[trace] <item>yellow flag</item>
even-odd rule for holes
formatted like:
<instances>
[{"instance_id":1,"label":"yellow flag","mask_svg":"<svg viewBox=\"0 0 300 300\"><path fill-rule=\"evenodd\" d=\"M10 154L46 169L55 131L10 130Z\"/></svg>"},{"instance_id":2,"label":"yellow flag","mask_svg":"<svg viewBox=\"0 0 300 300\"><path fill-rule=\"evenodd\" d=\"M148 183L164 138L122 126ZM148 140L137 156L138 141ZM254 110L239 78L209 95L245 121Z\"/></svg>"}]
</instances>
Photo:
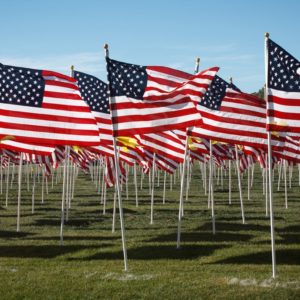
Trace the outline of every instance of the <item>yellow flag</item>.
<instances>
[{"instance_id":1,"label":"yellow flag","mask_svg":"<svg viewBox=\"0 0 300 300\"><path fill-rule=\"evenodd\" d=\"M188 146L190 150L196 150L197 149L194 143L194 141L192 137L188 137L188 141L186 142L188 142Z\"/></svg>"},{"instance_id":2,"label":"yellow flag","mask_svg":"<svg viewBox=\"0 0 300 300\"><path fill-rule=\"evenodd\" d=\"M79 153L80 152L82 148L78 146L72 146L72 149L77 153Z\"/></svg>"},{"instance_id":3,"label":"yellow flag","mask_svg":"<svg viewBox=\"0 0 300 300\"><path fill-rule=\"evenodd\" d=\"M138 146L138 144L137 140L135 138L123 136L120 136L116 138L118 142L122 143L124 146L129 147L136 148L134 147Z\"/></svg>"},{"instance_id":4,"label":"yellow flag","mask_svg":"<svg viewBox=\"0 0 300 300\"><path fill-rule=\"evenodd\" d=\"M14 136L8 135L6 136L5 136L0 140L0 144L2 141L10 140L14 140L16 138Z\"/></svg>"}]
</instances>

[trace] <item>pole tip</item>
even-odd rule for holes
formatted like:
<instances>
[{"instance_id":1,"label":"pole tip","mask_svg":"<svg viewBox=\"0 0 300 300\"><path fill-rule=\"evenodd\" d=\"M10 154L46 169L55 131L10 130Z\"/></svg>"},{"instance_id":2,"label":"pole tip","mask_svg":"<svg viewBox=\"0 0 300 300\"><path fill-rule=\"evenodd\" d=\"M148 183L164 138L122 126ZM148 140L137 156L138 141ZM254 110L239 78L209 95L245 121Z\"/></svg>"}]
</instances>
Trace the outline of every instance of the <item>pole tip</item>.
<instances>
[{"instance_id":1,"label":"pole tip","mask_svg":"<svg viewBox=\"0 0 300 300\"><path fill-rule=\"evenodd\" d=\"M196 63L199 64L200 62L200 58L198 56L196 59Z\"/></svg>"},{"instance_id":2,"label":"pole tip","mask_svg":"<svg viewBox=\"0 0 300 300\"><path fill-rule=\"evenodd\" d=\"M233 80L231 76L229 79L230 84L232 84Z\"/></svg>"},{"instance_id":3,"label":"pole tip","mask_svg":"<svg viewBox=\"0 0 300 300\"><path fill-rule=\"evenodd\" d=\"M103 47L105 50L108 50L109 47L107 43L105 43Z\"/></svg>"},{"instance_id":4,"label":"pole tip","mask_svg":"<svg viewBox=\"0 0 300 300\"><path fill-rule=\"evenodd\" d=\"M74 65L71 65L70 69L71 67L71 71L74 71Z\"/></svg>"},{"instance_id":5,"label":"pole tip","mask_svg":"<svg viewBox=\"0 0 300 300\"><path fill-rule=\"evenodd\" d=\"M266 39L267 37L268 39L270 35L267 31L265 34Z\"/></svg>"}]
</instances>

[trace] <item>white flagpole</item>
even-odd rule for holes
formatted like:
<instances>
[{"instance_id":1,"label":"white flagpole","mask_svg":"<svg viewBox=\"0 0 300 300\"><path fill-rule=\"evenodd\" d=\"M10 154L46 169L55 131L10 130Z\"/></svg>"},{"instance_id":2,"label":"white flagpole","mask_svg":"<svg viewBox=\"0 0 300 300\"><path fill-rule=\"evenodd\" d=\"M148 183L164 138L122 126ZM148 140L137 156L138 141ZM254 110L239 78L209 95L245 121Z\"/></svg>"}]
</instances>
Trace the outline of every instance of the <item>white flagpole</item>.
<instances>
[{"instance_id":1,"label":"white flagpole","mask_svg":"<svg viewBox=\"0 0 300 300\"><path fill-rule=\"evenodd\" d=\"M210 203L212 219L212 230L214 236L216 233L215 219L214 202L214 185L213 170L213 166L212 147L212 140L210 140L210 159L209 178L209 187Z\"/></svg>"},{"instance_id":2,"label":"white flagpole","mask_svg":"<svg viewBox=\"0 0 300 300\"><path fill-rule=\"evenodd\" d=\"M186 132L185 151L183 165L182 164L181 183L180 195L179 204L178 221L177 240L177 249L181 248L180 247L181 229L181 222L183 215L183 200L184 184L185 174L187 158L188 148L188 136ZM194 73L196 74L199 70L200 58L197 58L196 61Z\"/></svg>"},{"instance_id":3,"label":"white flagpole","mask_svg":"<svg viewBox=\"0 0 300 300\"><path fill-rule=\"evenodd\" d=\"M70 147L69 146L65 146L65 155L63 171L63 183L62 198L61 215L61 219L60 238L60 245L63 245L63 234L64 226L65 208L65 191L67 178L66 173L67 159L69 159L70 149Z\"/></svg>"},{"instance_id":4,"label":"white flagpole","mask_svg":"<svg viewBox=\"0 0 300 300\"><path fill-rule=\"evenodd\" d=\"M42 183L41 198L41 203L44 204L44 190L45 176L44 167L42 164L41 168L42 174Z\"/></svg>"},{"instance_id":5,"label":"white flagpole","mask_svg":"<svg viewBox=\"0 0 300 300\"><path fill-rule=\"evenodd\" d=\"M33 167L33 173L32 177L33 175L32 182L32 214L34 214L35 206L35 187L36 175L36 171L34 167L34 164Z\"/></svg>"},{"instance_id":6,"label":"white flagpole","mask_svg":"<svg viewBox=\"0 0 300 300\"><path fill-rule=\"evenodd\" d=\"M8 158L8 162L6 175L6 201L5 206L8 207L8 201L9 185L9 176L10 162L10 158Z\"/></svg>"},{"instance_id":7,"label":"white flagpole","mask_svg":"<svg viewBox=\"0 0 300 300\"><path fill-rule=\"evenodd\" d=\"M20 155L19 164L18 181L18 195L17 212L17 232L21 231L20 230L20 216L21 198L21 193L22 175L22 170L23 158L23 154L21 151Z\"/></svg>"},{"instance_id":8,"label":"white flagpole","mask_svg":"<svg viewBox=\"0 0 300 300\"><path fill-rule=\"evenodd\" d=\"M228 166L228 172L229 188L229 205L231 205L232 201L232 196L231 189L232 185L231 174L231 159L229 159Z\"/></svg>"},{"instance_id":9,"label":"white flagpole","mask_svg":"<svg viewBox=\"0 0 300 300\"><path fill-rule=\"evenodd\" d=\"M137 173L136 166L136 162L134 162L134 181L135 191L136 203L136 207L138 207L138 194L137 179Z\"/></svg>"},{"instance_id":10,"label":"white flagpole","mask_svg":"<svg viewBox=\"0 0 300 300\"><path fill-rule=\"evenodd\" d=\"M249 160L249 157L246 157L249 165L247 171L248 175L247 173L248 177L248 202L250 199L250 186L251 172L250 174L251 168Z\"/></svg>"},{"instance_id":11,"label":"white flagpole","mask_svg":"<svg viewBox=\"0 0 300 300\"><path fill-rule=\"evenodd\" d=\"M284 179L285 195L285 207L286 209L288 208L288 204L287 189L287 161L285 160L283 161L284 165Z\"/></svg>"},{"instance_id":12,"label":"white flagpole","mask_svg":"<svg viewBox=\"0 0 300 300\"><path fill-rule=\"evenodd\" d=\"M115 185L115 189L113 203L113 211L112 226L112 233L116 232L115 231L115 224L116 208L116 200L117 194L116 187Z\"/></svg>"},{"instance_id":13,"label":"white flagpole","mask_svg":"<svg viewBox=\"0 0 300 300\"><path fill-rule=\"evenodd\" d=\"M3 192L3 181L2 183L3 179L3 155L1 155L1 167L0 165L1 169L1 176L0 174L1 178L1 188L0 186L1 192L1 196Z\"/></svg>"},{"instance_id":14,"label":"white flagpole","mask_svg":"<svg viewBox=\"0 0 300 300\"><path fill-rule=\"evenodd\" d=\"M236 165L238 177L238 182L240 198L241 211L242 217L242 223L245 224L245 219L243 203L242 187L241 184L241 177L239 165L239 161L237 145L235 145L236 157Z\"/></svg>"},{"instance_id":15,"label":"white flagpole","mask_svg":"<svg viewBox=\"0 0 300 300\"><path fill-rule=\"evenodd\" d=\"M167 173L168 172L164 171L164 177L163 192L163 204L165 204L166 189L166 177Z\"/></svg>"},{"instance_id":16,"label":"white flagpole","mask_svg":"<svg viewBox=\"0 0 300 300\"><path fill-rule=\"evenodd\" d=\"M268 172L266 167L265 174L265 189L266 205L266 215L268 218L268 201L269 197L268 194L269 196L268 191Z\"/></svg>"},{"instance_id":17,"label":"white flagpole","mask_svg":"<svg viewBox=\"0 0 300 300\"><path fill-rule=\"evenodd\" d=\"M123 214L123 209L121 196L120 185L120 174L119 165L117 157L117 153L116 140L114 136L113 137L114 158L115 162L116 180L117 192L118 196L119 212L121 229L122 243L123 252L124 260L124 268L126 272L128 270L127 255L126 241L125 234L125 230ZM104 44L105 53L105 57L108 58L109 56L108 44ZM109 97L109 102L111 105L111 97Z\"/></svg>"},{"instance_id":18,"label":"white flagpole","mask_svg":"<svg viewBox=\"0 0 300 300\"><path fill-rule=\"evenodd\" d=\"M184 181L185 179L186 160L186 159L188 147L188 135L186 135L185 148L184 159L183 164L183 168L181 176L181 185L179 203L178 221L177 236L177 249L181 248L180 247L181 229L182 212L183 202Z\"/></svg>"},{"instance_id":19,"label":"white flagpole","mask_svg":"<svg viewBox=\"0 0 300 300\"><path fill-rule=\"evenodd\" d=\"M272 158L271 137L271 132L267 130L268 144L268 155L269 187L269 201L270 223L271 238L272 260L272 277L275 278L276 276L276 257L275 248L274 227L273 202L273 194L272 173ZM268 95L268 65L269 61L268 54L268 45L269 33L266 33L265 36L265 98L267 105L267 112L269 108ZM269 118L268 113L267 114L267 118Z\"/></svg>"},{"instance_id":20,"label":"white flagpole","mask_svg":"<svg viewBox=\"0 0 300 300\"><path fill-rule=\"evenodd\" d=\"M153 158L152 173L151 190L151 210L150 223L152 226L153 222L154 206L154 189L155 173L155 162L156 154L154 151Z\"/></svg>"}]
</instances>

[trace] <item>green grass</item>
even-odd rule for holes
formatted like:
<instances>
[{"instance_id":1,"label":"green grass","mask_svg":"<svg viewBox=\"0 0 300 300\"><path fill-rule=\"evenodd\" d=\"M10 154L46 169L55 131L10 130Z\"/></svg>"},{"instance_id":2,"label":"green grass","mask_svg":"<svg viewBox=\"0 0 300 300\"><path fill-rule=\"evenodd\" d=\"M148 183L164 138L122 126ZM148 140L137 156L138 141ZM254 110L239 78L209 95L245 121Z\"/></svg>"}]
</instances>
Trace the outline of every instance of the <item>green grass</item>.
<instances>
[{"instance_id":1,"label":"green grass","mask_svg":"<svg viewBox=\"0 0 300 300\"><path fill-rule=\"evenodd\" d=\"M161 186L155 188L154 224L150 226L150 198L148 186L148 180L144 179L144 189L139 191L139 208L135 207L135 198L131 175L129 187L129 200L123 190L123 200L128 254L129 272L123 272L123 258L119 222L115 233L111 233L113 190L108 191L107 213L103 216L100 197L89 177L81 173L76 182L75 198L72 203L69 219L65 226L64 246L59 245L61 194L61 184L56 185L53 190L49 187L49 195L45 195L45 204L41 204L41 182L36 193L36 213L31 215L31 193L27 192L25 182L22 191L22 202L21 233L16 233L16 184L10 191L9 206L5 209L5 192L1 195L0 224L0 299L244 299L300 299L300 205L298 179L298 173L295 167L292 188L288 190L289 208L285 210L283 186L277 193L277 170L275 174L274 203L278 276L276 280L272 279L269 219L265 215L265 197L262 193L261 173L257 165L255 179L250 201L246 199L247 191L244 185L244 200L246 223L242 225L236 175L233 174L233 184L232 205L228 206L228 186L226 178L223 191L219 185L215 186L216 235L212 235L211 219L199 174L199 166L196 164L192 178L189 201L184 203L185 212L182 224L181 249L177 250L176 244L179 186L179 179L171 192L168 186L165 206L162 202L162 175ZM247 183L246 173L242 185Z\"/></svg>"}]
</instances>

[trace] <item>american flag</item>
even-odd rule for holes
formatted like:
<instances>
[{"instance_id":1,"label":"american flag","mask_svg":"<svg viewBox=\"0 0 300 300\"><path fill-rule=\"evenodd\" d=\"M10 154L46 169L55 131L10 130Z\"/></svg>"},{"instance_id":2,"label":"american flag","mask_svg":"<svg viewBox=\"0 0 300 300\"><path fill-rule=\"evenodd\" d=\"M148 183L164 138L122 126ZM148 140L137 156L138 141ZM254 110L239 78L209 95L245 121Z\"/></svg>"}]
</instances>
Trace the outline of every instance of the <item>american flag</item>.
<instances>
[{"instance_id":1,"label":"american flag","mask_svg":"<svg viewBox=\"0 0 300 300\"><path fill-rule=\"evenodd\" d=\"M52 145L71 145L90 146L99 144L99 136L96 122L92 115L88 106L81 98L76 84L76 80L68 76L53 71L39 70L4 65L0 64L0 138L7 136L12 136L15 142L19 142Z\"/></svg>"},{"instance_id":2,"label":"american flag","mask_svg":"<svg viewBox=\"0 0 300 300\"><path fill-rule=\"evenodd\" d=\"M203 122L202 127L195 127L190 130L189 134L193 136L197 136L224 142L235 144L240 144L260 147L262 144L267 145L265 128L266 120L266 106L263 100L248 94L242 93L233 85L228 83L220 77L216 76L204 97L199 103L197 107L201 115Z\"/></svg>"},{"instance_id":3,"label":"american flag","mask_svg":"<svg viewBox=\"0 0 300 300\"><path fill-rule=\"evenodd\" d=\"M113 130L114 136L125 136L139 134L151 133L175 129L186 128L195 125L201 125L201 118L194 104L199 102L219 68L212 68L195 75L191 75L187 73L165 67L151 66L142 66L131 64L121 62L107 58L107 63L108 77L111 100Z\"/></svg>"},{"instance_id":4,"label":"american flag","mask_svg":"<svg viewBox=\"0 0 300 300\"><path fill-rule=\"evenodd\" d=\"M107 187L112 187L115 185L116 181L115 163L113 157L106 157L105 160L105 168L104 179L106 183ZM125 168L123 166L119 160L120 176L119 174L120 178L119 179L121 184L125 184L127 179L127 176Z\"/></svg>"},{"instance_id":5,"label":"american flag","mask_svg":"<svg viewBox=\"0 0 300 300\"><path fill-rule=\"evenodd\" d=\"M95 119L96 119L99 130L100 136L101 144L107 143L112 145L112 125L109 107L108 90L108 85L104 82L97 78L91 75L77 71L74 71L74 78L77 80L79 89L82 97L86 102L89 106Z\"/></svg>"},{"instance_id":6,"label":"american flag","mask_svg":"<svg viewBox=\"0 0 300 300\"><path fill-rule=\"evenodd\" d=\"M55 147L54 146L40 145L18 142L13 140L2 140L0 144L0 148L4 148L19 152L42 155L50 155L55 151Z\"/></svg>"},{"instance_id":7,"label":"american flag","mask_svg":"<svg viewBox=\"0 0 300 300\"><path fill-rule=\"evenodd\" d=\"M276 131L291 132L299 134L300 132L300 62L285 50L270 39L268 39L267 47L268 53L268 101L268 109L267 130L272 131Z\"/></svg>"},{"instance_id":8,"label":"american flag","mask_svg":"<svg viewBox=\"0 0 300 300\"><path fill-rule=\"evenodd\" d=\"M177 135L171 131L166 131L164 132L159 132L150 134L138 135L136 136L138 140L140 145L145 149L149 150L150 152L154 152L159 155L181 163L184 161L185 147Z\"/></svg>"}]
</instances>

